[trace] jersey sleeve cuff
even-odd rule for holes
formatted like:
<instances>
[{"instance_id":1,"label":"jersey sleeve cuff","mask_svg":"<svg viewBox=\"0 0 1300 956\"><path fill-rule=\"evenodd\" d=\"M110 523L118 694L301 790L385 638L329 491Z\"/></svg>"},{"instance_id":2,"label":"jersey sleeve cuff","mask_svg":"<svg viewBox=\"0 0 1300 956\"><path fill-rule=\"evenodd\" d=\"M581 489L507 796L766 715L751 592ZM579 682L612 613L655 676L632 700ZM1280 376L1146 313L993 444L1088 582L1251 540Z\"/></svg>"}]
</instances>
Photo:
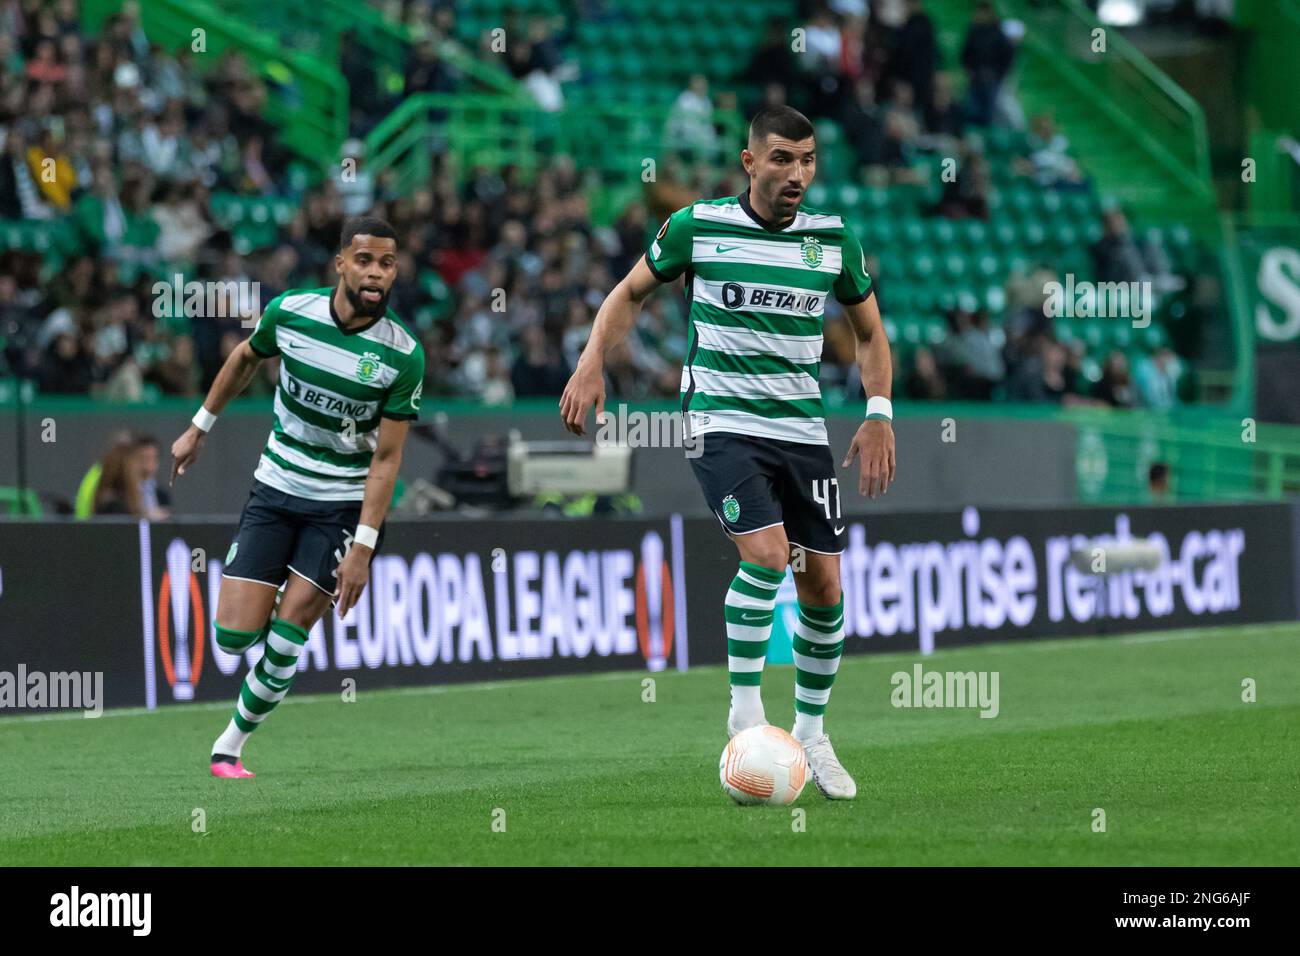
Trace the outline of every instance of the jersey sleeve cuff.
<instances>
[{"instance_id":1,"label":"jersey sleeve cuff","mask_svg":"<svg viewBox=\"0 0 1300 956\"><path fill-rule=\"evenodd\" d=\"M673 277L669 277L658 268L653 262L648 254L644 258L648 268L657 280L663 283L667 283L673 281Z\"/></svg>"},{"instance_id":2,"label":"jersey sleeve cuff","mask_svg":"<svg viewBox=\"0 0 1300 956\"><path fill-rule=\"evenodd\" d=\"M274 357L280 353L277 352L267 352L255 345L250 338L249 345L253 352L262 358L267 359Z\"/></svg>"},{"instance_id":3,"label":"jersey sleeve cuff","mask_svg":"<svg viewBox=\"0 0 1300 956\"><path fill-rule=\"evenodd\" d=\"M381 417L393 420L402 421L409 421L418 419L418 413L404 413L400 412L382 411Z\"/></svg>"},{"instance_id":4,"label":"jersey sleeve cuff","mask_svg":"<svg viewBox=\"0 0 1300 956\"><path fill-rule=\"evenodd\" d=\"M842 305L851 305L863 302L870 298L875 293L874 285L867 289L867 291L856 296L848 298L841 298L837 297L837 301Z\"/></svg>"}]
</instances>

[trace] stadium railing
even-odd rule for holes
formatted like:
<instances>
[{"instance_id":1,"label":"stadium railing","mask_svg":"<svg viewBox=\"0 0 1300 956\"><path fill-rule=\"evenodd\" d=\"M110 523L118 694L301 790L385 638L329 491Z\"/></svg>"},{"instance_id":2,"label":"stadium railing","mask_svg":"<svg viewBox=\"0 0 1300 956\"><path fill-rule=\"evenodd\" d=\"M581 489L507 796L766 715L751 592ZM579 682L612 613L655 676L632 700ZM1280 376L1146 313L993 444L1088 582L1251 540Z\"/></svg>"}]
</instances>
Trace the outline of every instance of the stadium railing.
<instances>
[{"instance_id":1,"label":"stadium railing","mask_svg":"<svg viewBox=\"0 0 1300 956\"><path fill-rule=\"evenodd\" d=\"M389 186L404 195L429 179L432 144L444 146L464 174L481 165L493 168L515 165L526 177L551 164L557 155L571 156L583 171L600 175L601 188L589 196L594 220L605 223L617 215L630 190L639 193L646 183L642 178L646 160L665 161L672 146L664 135L670 108L642 106L633 111L619 105L588 104L580 108L548 113L525 95L427 93L407 98L371 131L366 140L368 168L378 175L391 170ZM744 123L740 116L727 114L720 117L727 136L737 145L743 141Z\"/></svg>"},{"instance_id":2,"label":"stadium railing","mask_svg":"<svg viewBox=\"0 0 1300 956\"><path fill-rule=\"evenodd\" d=\"M1028 69L1037 82L1021 85L1020 93L1030 113L1044 111L1054 114L1101 188L1150 218L1177 218L1189 210L1213 208L1215 201L1204 113L1197 102L1114 29L1106 29L1080 0L997 0L1002 15L1022 19L1028 27L1021 49L1022 70ZM1105 54L1092 52L1093 30L1104 30ZM1125 157L1125 144L1138 153ZM1105 162L1088 162L1089 157L1105 157ZM1096 149L1083 142L1091 136Z\"/></svg>"},{"instance_id":3,"label":"stadium railing","mask_svg":"<svg viewBox=\"0 0 1300 956\"><path fill-rule=\"evenodd\" d=\"M278 125L285 144L301 156L319 161L324 157L333 157L348 131L349 91L341 73L309 55L284 50L273 36L252 29L248 23L233 18L220 7L198 0L150 0L140 5L142 25L150 40L171 51L192 46L201 35L206 53L193 61L201 69L219 64L225 52L240 53L267 85L266 119ZM83 22L89 32L96 34L105 20L122 9L124 0L82 0Z\"/></svg>"},{"instance_id":4,"label":"stadium railing","mask_svg":"<svg viewBox=\"0 0 1300 956\"><path fill-rule=\"evenodd\" d=\"M279 0L271 5L259 0L221 0L223 11L265 31L274 33L287 43L311 42L304 50L334 68L338 68L344 41L355 44L366 53L369 64L379 73L381 85L391 95L403 93L404 68L419 38L406 24L390 20L379 10L354 0ZM458 42L443 37L437 44L438 56L486 90L507 94L517 92L520 86L507 71L493 64L482 61Z\"/></svg>"}]
</instances>

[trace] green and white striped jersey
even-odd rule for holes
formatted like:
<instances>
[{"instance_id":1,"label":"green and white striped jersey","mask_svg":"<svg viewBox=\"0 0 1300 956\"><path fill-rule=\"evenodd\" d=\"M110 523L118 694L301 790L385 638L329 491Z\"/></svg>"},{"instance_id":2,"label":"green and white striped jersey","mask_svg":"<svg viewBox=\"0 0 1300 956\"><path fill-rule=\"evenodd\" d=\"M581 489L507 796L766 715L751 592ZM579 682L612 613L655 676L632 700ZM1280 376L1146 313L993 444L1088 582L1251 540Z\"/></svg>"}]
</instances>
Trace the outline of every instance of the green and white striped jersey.
<instances>
[{"instance_id":1,"label":"green and white striped jersey","mask_svg":"<svg viewBox=\"0 0 1300 956\"><path fill-rule=\"evenodd\" d=\"M332 303L333 288L287 291L269 303L249 341L257 355L282 358L274 403L274 425L255 472L256 479L285 493L318 500L362 500L370 461L377 444L380 418L413 419L418 415L425 366L424 349L391 310L365 326L346 330L339 325Z\"/></svg>"},{"instance_id":2,"label":"green and white striped jersey","mask_svg":"<svg viewBox=\"0 0 1300 956\"><path fill-rule=\"evenodd\" d=\"M811 444L828 444L819 380L824 308L828 294L845 304L864 301L874 291L860 243L841 217L803 207L784 229L764 220L752 209L747 192L737 197L698 201L677 211L664 223L645 257L650 270L662 281L672 281L685 271L690 323L689 349L682 376L682 407L691 435L725 432Z\"/></svg>"}]
</instances>

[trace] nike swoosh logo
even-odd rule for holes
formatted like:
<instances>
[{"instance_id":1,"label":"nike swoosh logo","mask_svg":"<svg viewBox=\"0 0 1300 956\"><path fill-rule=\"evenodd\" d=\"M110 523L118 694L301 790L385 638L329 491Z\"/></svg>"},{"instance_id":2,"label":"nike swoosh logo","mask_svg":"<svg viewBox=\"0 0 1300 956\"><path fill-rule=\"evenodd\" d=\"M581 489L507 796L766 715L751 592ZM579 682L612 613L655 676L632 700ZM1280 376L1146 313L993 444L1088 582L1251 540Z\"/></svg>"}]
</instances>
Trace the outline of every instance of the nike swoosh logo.
<instances>
[{"instance_id":1,"label":"nike swoosh logo","mask_svg":"<svg viewBox=\"0 0 1300 956\"><path fill-rule=\"evenodd\" d=\"M837 536L845 530L844 526L838 526L834 528L834 532Z\"/></svg>"},{"instance_id":2,"label":"nike swoosh logo","mask_svg":"<svg viewBox=\"0 0 1300 956\"><path fill-rule=\"evenodd\" d=\"M757 621L766 619L766 615L759 615L755 616L743 613L741 616L743 620L750 621L748 620L753 620Z\"/></svg>"},{"instance_id":3,"label":"nike swoosh logo","mask_svg":"<svg viewBox=\"0 0 1300 956\"><path fill-rule=\"evenodd\" d=\"M715 246L715 253L722 253L734 250L742 247L739 246L729 246L725 247L719 244Z\"/></svg>"}]
</instances>

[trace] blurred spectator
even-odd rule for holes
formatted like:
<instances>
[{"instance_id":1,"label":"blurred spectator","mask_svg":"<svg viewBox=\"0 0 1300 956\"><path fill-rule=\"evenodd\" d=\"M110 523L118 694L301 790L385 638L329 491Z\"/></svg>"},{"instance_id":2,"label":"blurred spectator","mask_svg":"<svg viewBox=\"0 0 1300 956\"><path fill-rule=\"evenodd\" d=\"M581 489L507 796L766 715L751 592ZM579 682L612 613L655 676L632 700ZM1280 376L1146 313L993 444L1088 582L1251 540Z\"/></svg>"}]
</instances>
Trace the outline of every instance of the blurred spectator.
<instances>
[{"instance_id":1,"label":"blurred spectator","mask_svg":"<svg viewBox=\"0 0 1300 956\"><path fill-rule=\"evenodd\" d=\"M1033 118L1029 137L1030 157L1017 160L1015 166L1020 173L1032 176L1042 187L1077 188L1086 185L1085 178L1074 159L1070 156L1068 139L1057 130L1051 117L1046 114L1039 114Z\"/></svg>"},{"instance_id":2,"label":"blurred spectator","mask_svg":"<svg viewBox=\"0 0 1300 956\"><path fill-rule=\"evenodd\" d=\"M940 73L935 76L932 104L924 114L925 128L938 152L951 155L955 152L953 141L960 140L964 132L964 123L961 111L954 100L952 78L948 73Z\"/></svg>"},{"instance_id":3,"label":"blurred spectator","mask_svg":"<svg viewBox=\"0 0 1300 956\"><path fill-rule=\"evenodd\" d=\"M133 438L131 449L139 479L140 502L145 516L152 520L157 520L168 517L171 501L168 489L159 485L157 479L159 469L160 453L158 440L154 436L146 434L136 434Z\"/></svg>"},{"instance_id":4,"label":"blurred spectator","mask_svg":"<svg viewBox=\"0 0 1300 956\"><path fill-rule=\"evenodd\" d=\"M1091 248L1096 277L1099 282L1122 282L1139 281L1147 277L1147 266L1133 238L1126 218L1121 210L1114 208L1103 214L1103 234Z\"/></svg>"},{"instance_id":5,"label":"blurred spectator","mask_svg":"<svg viewBox=\"0 0 1300 956\"><path fill-rule=\"evenodd\" d=\"M913 106L913 90L907 82L899 81L894 84L892 96L884 111L884 164L894 169L896 181L904 181L908 178L907 171L916 156L921 129L919 117Z\"/></svg>"},{"instance_id":6,"label":"blurred spectator","mask_svg":"<svg viewBox=\"0 0 1300 956\"><path fill-rule=\"evenodd\" d=\"M165 489L158 488L156 479L159 461L158 443L152 436L133 435L128 440L114 443L103 459L100 474L93 498L93 514L98 515L125 515L156 520L167 517L170 500Z\"/></svg>"},{"instance_id":7,"label":"blurred spectator","mask_svg":"<svg viewBox=\"0 0 1300 956\"><path fill-rule=\"evenodd\" d=\"M875 167L882 164L884 156L884 131L881 111L875 101L874 85L867 78L860 78L854 82L851 93L840 113L839 120L846 133L849 143L860 166Z\"/></svg>"},{"instance_id":8,"label":"blurred spectator","mask_svg":"<svg viewBox=\"0 0 1300 956\"><path fill-rule=\"evenodd\" d=\"M1170 468L1165 462L1155 462L1150 465L1148 473L1148 489L1151 499L1156 502L1162 502L1170 498Z\"/></svg>"},{"instance_id":9,"label":"blurred spectator","mask_svg":"<svg viewBox=\"0 0 1300 956\"><path fill-rule=\"evenodd\" d=\"M713 117L714 109L709 94L709 80L702 74L696 74L691 77L688 87L680 93L674 102L667 120L666 141L692 159L711 159L716 155L719 145Z\"/></svg>"},{"instance_id":10,"label":"blurred spectator","mask_svg":"<svg viewBox=\"0 0 1300 956\"><path fill-rule=\"evenodd\" d=\"M972 152L963 144L961 148L955 177L944 183L939 203L932 209L933 213L951 219L961 219L972 218L987 221L990 215L988 198L991 185L991 176L987 164L982 155Z\"/></svg>"},{"instance_id":11,"label":"blurred spectator","mask_svg":"<svg viewBox=\"0 0 1300 956\"><path fill-rule=\"evenodd\" d=\"M1052 402L1060 403L1075 393L1075 382L1066 347L1052 338L1040 337L1034 340L1033 350L1027 354L1017 367L1013 378L1008 385L1008 397L1019 401Z\"/></svg>"},{"instance_id":12,"label":"blurred spectator","mask_svg":"<svg viewBox=\"0 0 1300 956\"><path fill-rule=\"evenodd\" d=\"M1134 373L1138 395L1144 406L1160 410L1167 410L1178 404L1178 386L1182 370L1181 362L1170 348L1157 348L1153 353L1138 360Z\"/></svg>"},{"instance_id":13,"label":"blurred spectator","mask_svg":"<svg viewBox=\"0 0 1300 956\"><path fill-rule=\"evenodd\" d=\"M905 0L906 20L901 28L885 69L884 79L905 82L913 93L916 106L923 112L931 109L934 74L940 63L940 56L932 20L924 10L921 0Z\"/></svg>"},{"instance_id":14,"label":"blurred spectator","mask_svg":"<svg viewBox=\"0 0 1300 956\"><path fill-rule=\"evenodd\" d=\"M519 398L557 395L562 392L569 376L570 372L546 336L543 328L536 323L525 328L523 334L523 348L511 371L511 379L514 395Z\"/></svg>"},{"instance_id":15,"label":"blurred spectator","mask_svg":"<svg viewBox=\"0 0 1300 956\"><path fill-rule=\"evenodd\" d=\"M374 205L376 185L374 174L366 167L365 158L366 148L363 140L352 138L342 144L340 155L342 174L336 187L339 195L340 208L344 216L349 217L368 214Z\"/></svg>"},{"instance_id":16,"label":"blurred spectator","mask_svg":"<svg viewBox=\"0 0 1300 956\"><path fill-rule=\"evenodd\" d=\"M1092 387L1092 397L1112 407L1134 407L1136 398L1130 376L1128 361L1123 351L1114 350L1107 357L1103 365L1100 380Z\"/></svg>"},{"instance_id":17,"label":"blurred spectator","mask_svg":"<svg viewBox=\"0 0 1300 956\"><path fill-rule=\"evenodd\" d=\"M83 346L80 338L75 333L65 332L56 336L44 352L39 369L39 388L41 392L52 394L89 394L92 372L92 363Z\"/></svg>"},{"instance_id":18,"label":"blurred spectator","mask_svg":"<svg viewBox=\"0 0 1300 956\"><path fill-rule=\"evenodd\" d=\"M407 95L422 93L448 93L454 91L457 84L457 75L454 69L443 61L438 52L436 43L431 39L425 39L416 45L413 58L407 67L404 80L404 87Z\"/></svg>"},{"instance_id":19,"label":"blurred spectator","mask_svg":"<svg viewBox=\"0 0 1300 956\"><path fill-rule=\"evenodd\" d=\"M775 84L784 89L789 89L797 74L796 58L791 48L791 36L783 20L775 17L768 21L765 36L760 46L754 52L741 78L750 88L759 89ZM748 115L752 115L767 103L751 102L746 104Z\"/></svg>"},{"instance_id":20,"label":"blurred spectator","mask_svg":"<svg viewBox=\"0 0 1300 956\"><path fill-rule=\"evenodd\" d=\"M1005 34L990 0L979 0L962 48L961 60L968 77L966 108L967 116L973 124L985 126L991 124L1001 85L1011 66L1014 56L1014 47Z\"/></svg>"},{"instance_id":21,"label":"blurred spectator","mask_svg":"<svg viewBox=\"0 0 1300 956\"><path fill-rule=\"evenodd\" d=\"M956 398L986 401L992 399L994 388L1002 383L1007 372L1001 352L1002 338L1001 330L991 329L987 312L983 309L973 313L955 309L949 314L950 332L947 353L948 364L954 369Z\"/></svg>"},{"instance_id":22,"label":"blurred spectator","mask_svg":"<svg viewBox=\"0 0 1300 956\"><path fill-rule=\"evenodd\" d=\"M917 400L942 400L948 397L947 383L940 371L934 355L927 347L917 347L913 357L913 366L906 379L904 392L907 398Z\"/></svg>"}]
</instances>

